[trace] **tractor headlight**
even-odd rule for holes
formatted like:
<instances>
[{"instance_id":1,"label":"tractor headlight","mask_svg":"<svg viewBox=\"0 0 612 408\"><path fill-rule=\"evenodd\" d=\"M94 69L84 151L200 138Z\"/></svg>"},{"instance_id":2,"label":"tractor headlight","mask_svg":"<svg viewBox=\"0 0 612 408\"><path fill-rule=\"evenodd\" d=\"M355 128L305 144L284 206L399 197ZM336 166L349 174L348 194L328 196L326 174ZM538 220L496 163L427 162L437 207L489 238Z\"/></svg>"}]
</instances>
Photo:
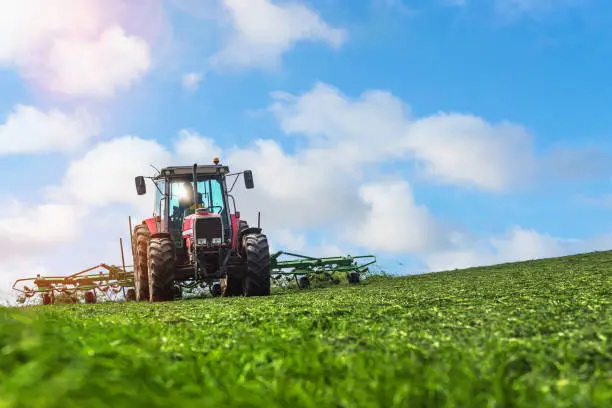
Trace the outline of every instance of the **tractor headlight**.
<instances>
[{"instance_id":1,"label":"tractor headlight","mask_svg":"<svg viewBox=\"0 0 612 408\"><path fill-rule=\"evenodd\" d=\"M212 238L212 243L215 244L221 244L222 240L219 236L218 238Z\"/></svg>"},{"instance_id":2,"label":"tractor headlight","mask_svg":"<svg viewBox=\"0 0 612 408\"><path fill-rule=\"evenodd\" d=\"M206 243L206 239L204 238L198 238L197 241L197 245L205 245Z\"/></svg>"}]
</instances>

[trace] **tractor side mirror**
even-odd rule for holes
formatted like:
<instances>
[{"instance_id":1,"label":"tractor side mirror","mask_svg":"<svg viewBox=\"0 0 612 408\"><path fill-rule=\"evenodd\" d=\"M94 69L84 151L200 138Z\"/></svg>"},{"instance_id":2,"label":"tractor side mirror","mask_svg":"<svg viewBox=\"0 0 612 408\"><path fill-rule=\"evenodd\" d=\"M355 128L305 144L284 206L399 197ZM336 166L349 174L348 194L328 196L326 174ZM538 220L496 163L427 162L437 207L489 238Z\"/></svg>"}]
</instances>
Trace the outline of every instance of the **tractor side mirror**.
<instances>
[{"instance_id":1,"label":"tractor side mirror","mask_svg":"<svg viewBox=\"0 0 612 408\"><path fill-rule=\"evenodd\" d=\"M248 170L244 171L244 178L245 186L247 189L251 189L254 188L254 184L252 172L251 170Z\"/></svg>"},{"instance_id":2,"label":"tractor side mirror","mask_svg":"<svg viewBox=\"0 0 612 408\"><path fill-rule=\"evenodd\" d=\"M145 180L143 176L137 176L135 179L136 188L137 192L138 195L142 195L146 194L146 185Z\"/></svg>"}]
</instances>

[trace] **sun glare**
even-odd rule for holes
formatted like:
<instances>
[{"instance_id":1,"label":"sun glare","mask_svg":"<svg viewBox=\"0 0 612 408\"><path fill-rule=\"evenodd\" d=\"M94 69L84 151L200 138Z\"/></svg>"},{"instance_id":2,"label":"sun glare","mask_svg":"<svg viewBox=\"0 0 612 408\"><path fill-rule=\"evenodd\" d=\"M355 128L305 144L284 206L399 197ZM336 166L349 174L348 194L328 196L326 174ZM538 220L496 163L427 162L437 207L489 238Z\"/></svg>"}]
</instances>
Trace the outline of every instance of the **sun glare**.
<instances>
[{"instance_id":1,"label":"sun glare","mask_svg":"<svg viewBox=\"0 0 612 408\"><path fill-rule=\"evenodd\" d=\"M183 185L182 183L177 186L177 193L179 200L183 201L184 200L188 199L190 195L190 191L186 188L184 184Z\"/></svg>"}]
</instances>

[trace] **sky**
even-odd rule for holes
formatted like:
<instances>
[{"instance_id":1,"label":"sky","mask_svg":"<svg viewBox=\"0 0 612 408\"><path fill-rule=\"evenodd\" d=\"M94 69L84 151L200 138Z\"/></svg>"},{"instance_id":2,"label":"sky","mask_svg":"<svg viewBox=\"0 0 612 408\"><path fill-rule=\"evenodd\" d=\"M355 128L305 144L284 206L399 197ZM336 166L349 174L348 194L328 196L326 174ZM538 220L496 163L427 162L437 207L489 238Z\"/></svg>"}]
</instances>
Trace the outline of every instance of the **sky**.
<instances>
[{"instance_id":1,"label":"sky","mask_svg":"<svg viewBox=\"0 0 612 408\"><path fill-rule=\"evenodd\" d=\"M9 289L15 279L40 274L66 275L100 263L121 263L119 239L123 238L128 264L130 259L128 216L136 223L153 213L152 185L144 198L136 195L134 176L153 176L153 166L209 164L216 155L234 171L253 170L255 189L247 191L241 181L234 190L239 211L253 225L258 213L273 248L321 256L373 254L378 256L378 268L396 274L411 274L612 249L612 41L612 2L601 0L305 0L141 0L25 0L0 2L0 204L0 301L15 298Z\"/></svg>"}]
</instances>

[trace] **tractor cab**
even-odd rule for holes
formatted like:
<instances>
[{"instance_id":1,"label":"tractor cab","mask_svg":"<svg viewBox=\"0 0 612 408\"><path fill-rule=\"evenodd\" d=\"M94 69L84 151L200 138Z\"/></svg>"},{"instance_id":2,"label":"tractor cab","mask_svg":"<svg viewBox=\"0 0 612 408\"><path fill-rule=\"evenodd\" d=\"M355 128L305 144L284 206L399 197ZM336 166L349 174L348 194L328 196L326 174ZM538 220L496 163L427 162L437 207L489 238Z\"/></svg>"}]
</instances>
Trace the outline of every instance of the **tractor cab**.
<instances>
[{"instance_id":1,"label":"tractor cab","mask_svg":"<svg viewBox=\"0 0 612 408\"><path fill-rule=\"evenodd\" d=\"M182 247L189 238L187 236L193 226L193 220L202 217L209 217L221 227L223 236L231 241L232 235L231 213L228 204L228 196L226 192L224 180L220 177L203 174L197 177L197 188L194 188L193 181L183 178L168 178L168 213L164 212L165 199L159 192L154 203L160 208L161 224L167 216L167 226L165 230L170 233L177 247ZM194 190L197 190L197 202L195 198ZM222 242L214 241L219 244Z\"/></svg>"},{"instance_id":2,"label":"tractor cab","mask_svg":"<svg viewBox=\"0 0 612 408\"><path fill-rule=\"evenodd\" d=\"M182 287L203 284L210 285L212 292L228 296L266 296L270 294L270 256L267 238L260 227L250 227L246 221L240 219L240 213L236 211L234 198L230 194L236 182L237 176L228 190L227 177L243 174L246 189L254 188L251 170L229 174L229 167L220 164L216 157L213 165L166 167L150 178L156 187L153 217L146 219L134 228L132 239L132 250L134 261L134 281L136 300L165 301L177 298L182 292ZM137 194L146 195L145 177L139 176L135 178Z\"/></svg>"},{"instance_id":3,"label":"tractor cab","mask_svg":"<svg viewBox=\"0 0 612 408\"><path fill-rule=\"evenodd\" d=\"M235 240L239 222L240 213L236 211L234 199L229 193L226 180L229 175L229 166L220 165L217 157L212 165L176 166L163 168L157 175L151 178L155 184L154 217L146 222L153 223L155 232L170 234L179 259L186 263L190 263L190 250L192 243L206 251L217 251L219 247L232 247L236 244ZM254 188L251 170L243 171L246 189ZM143 194L147 191L139 186L140 181L138 177L136 181L138 194ZM192 242L195 234L199 235L196 242ZM233 205L230 209L230 198Z\"/></svg>"}]
</instances>

